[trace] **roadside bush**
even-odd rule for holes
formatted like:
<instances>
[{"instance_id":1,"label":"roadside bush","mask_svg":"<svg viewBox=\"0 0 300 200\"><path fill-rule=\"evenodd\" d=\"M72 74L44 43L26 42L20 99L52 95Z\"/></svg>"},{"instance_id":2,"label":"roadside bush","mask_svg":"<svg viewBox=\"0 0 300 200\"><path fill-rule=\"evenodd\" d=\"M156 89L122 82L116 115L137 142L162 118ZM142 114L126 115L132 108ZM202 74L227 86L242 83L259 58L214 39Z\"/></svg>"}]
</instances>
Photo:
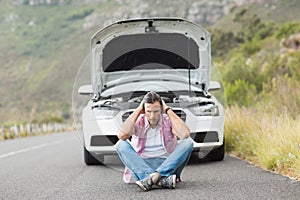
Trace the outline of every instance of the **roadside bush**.
<instances>
[{"instance_id":1,"label":"roadside bush","mask_svg":"<svg viewBox=\"0 0 300 200\"><path fill-rule=\"evenodd\" d=\"M245 107L240 107L235 105L227 108L226 112L225 127L224 125L226 151L233 153L238 156L244 158L251 159L254 155L254 150L256 149L256 145L257 141L253 134L251 134L252 128L257 126L257 122L251 115Z\"/></svg>"},{"instance_id":2,"label":"roadside bush","mask_svg":"<svg viewBox=\"0 0 300 200\"><path fill-rule=\"evenodd\" d=\"M300 105L300 86L299 81L295 80L291 78L286 75L287 76L279 77L275 77L269 81L269 82L264 85L263 92L259 95L259 99L262 99L255 105L259 108L263 107L263 109L266 109L266 112L271 112L274 110L281 113L285 112L289 114L289 116L293 117L297 117L299 115Z\"/></svg>"},{"instance_id":3,"label":"roadside bush","mask_svg":"<svg viewBox=\"0 0 300 200\"><path fill-rule=\"evenodd\" d=\"M241 79L245 81L254 85L258 91L259 92L261 91L263 83L266 81L265 74L262 68L263 62L258 59L247 56L246 57L243 51L244 50L237 51L239 50L235 50L235 52L232 52L231 57L227 63L226 63L221 67L219 67L223 76L223 78L225 81L233 83L236 79Z\"/></svg>"},{"instance_id":4,"label":"roadside bush","mask_svg":"<svg viewBox=\"0 0 300 200\"><path fill-rule=\"evenodd\" d=\"M270 76L271 78L281 76L288 76L296 80L300 80L300 51L290 51L292 52L287 52L276 55L275 55L267 60L266 61L268 64L265 74Z\"/></svg>"},{"instance_id":5,"label":"roadside bush","mask_svg":"<svg viewBox=\"0 0 300 200\"><path fill-rule=\"evenodd\" d=\"M289 116L286 112L280 113L276 113L272 112L274 113L263 114L257 119L261 121L260 127L261 131L259 136L260 140L255 150L256 159L258 163L264 166L268 169L278 171L288 175L292 174L300 178L299 166L296 166L296 160L298 163L300 158L299 154L298 147L300 140L300 135L297 133L300 127L300 123ZM261 112L264 113L263 109Z\"/></svg>"},{"instance_id":6,"label":"roadside bush","mask_svg":"<svg viewBox=\"0 0 300 200\"><path fill-rule=\"evenodd\" d=\"M32 123L39 123L37 124L44 123L63 123L64 121L64 119L60 116L54 114L50 115L48 117L48 115L41 118L39 118L32 120Z\"/></svg>"},{"instance_id":7,"label":"roadside bush","mask_svg":"<svg viewBox=\"0 0 300 200\"><path fill-rule=\"evenodd\" d=\"M236 51L231 53L230 58L223 66L219 67L220 70L223 75L223 79L228 82L232 82L237 79L243 79L250 74L248 73L246 66L245 68L246 59L241 52L238 52Z\"/></svg>"},{"instance_id":8,"label":"roadside bush","mask_svg":"<svg viewBox=\"0 0 300 200\"><path fill-rule=\"evenodd\" d=\"M253 104L254 101L255 103L256 91L255 85L249 83L241 79L238 79L233 82L234 83L224 82L224 83L226 98L228 106L230 106L236 104L240 106L245 105L243 106L248 106Z\"/></svg>"}]
</instances>

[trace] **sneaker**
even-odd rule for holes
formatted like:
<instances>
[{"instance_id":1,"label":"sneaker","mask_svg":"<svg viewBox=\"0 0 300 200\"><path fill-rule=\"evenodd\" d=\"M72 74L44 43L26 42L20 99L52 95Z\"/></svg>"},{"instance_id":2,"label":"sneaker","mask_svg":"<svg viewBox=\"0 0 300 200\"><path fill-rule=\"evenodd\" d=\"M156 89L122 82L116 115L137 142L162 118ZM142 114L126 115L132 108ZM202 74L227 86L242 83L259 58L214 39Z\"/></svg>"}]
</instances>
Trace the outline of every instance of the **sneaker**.
<instances>
[{"instance_id":1,"label":"sneaker","mask_svg":"<svg viewBox=\"0 0 300 200\"><path fill-rule=\"evenodd\" d=\"M175 189L176 185L176 174L175 174L173 175L172 175L168 177L163 177L158 181L157 185L162 188L164 188Z\"/></svg>"},{"instance_id":2,"label":"sneaker","mask_svg":"<svg viewBox=\"0 0 300 200\"><path fill-rule=\"evenodd\" d=\"M146 178L138 181L136 181L136 183L140 188L146 192L147 191L151 190L153 185L153 182L151 178L149 177Z\"/></svg>"},{"instance_id":3,"label":"sneaker","mask_svg":"<svg viewBox=\"0 0 300 200\"><path fill-rule=\"evenodd\" d=\"M157 172L153 172L155 173L150 174L150 176L153 182L153 184L155 184L161 179L161 175Z\"/></svg>"}]
</instances>

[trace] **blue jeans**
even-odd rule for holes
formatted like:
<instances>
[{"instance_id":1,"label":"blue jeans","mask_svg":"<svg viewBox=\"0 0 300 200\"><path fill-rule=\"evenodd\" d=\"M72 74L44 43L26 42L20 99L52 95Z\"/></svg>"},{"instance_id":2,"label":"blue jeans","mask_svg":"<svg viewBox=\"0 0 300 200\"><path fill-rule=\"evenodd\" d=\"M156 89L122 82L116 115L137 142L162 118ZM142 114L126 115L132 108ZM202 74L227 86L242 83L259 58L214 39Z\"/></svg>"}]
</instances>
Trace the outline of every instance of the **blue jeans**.
<instances>
[{"instance_id":1,"label":"blue jeans","mask_svg":"<svg viewBox=\"0 0 300 200\"><path fill-rule=\"evenodd\" d=\"M128 140L124 141L125 140L119 140L116 144L116 150L121 160L125 166L129 169L133 176L134 180L139 180L143 179L147 177L152 173L156 171L162 176L167 177L171 175L176 174L177 178L180 178L181 173L183 169L187 163L191 155L193 148L193 140L190 138L184 138L186 139L179 140L175 149L167 158L142 158L133 148Z\"/></svg>"}]
</instances>

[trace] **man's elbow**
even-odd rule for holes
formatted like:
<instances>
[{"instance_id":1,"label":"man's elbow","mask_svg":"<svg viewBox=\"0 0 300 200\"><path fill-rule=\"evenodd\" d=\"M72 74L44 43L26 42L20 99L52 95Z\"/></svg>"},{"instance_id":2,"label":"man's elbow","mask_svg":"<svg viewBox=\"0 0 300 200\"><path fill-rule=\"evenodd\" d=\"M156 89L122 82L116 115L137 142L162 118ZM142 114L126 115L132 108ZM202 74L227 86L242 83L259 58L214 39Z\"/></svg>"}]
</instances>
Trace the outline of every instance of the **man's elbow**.
<instances>
[{"instance_id":1,"label":"man's elbow","mask_svg":"<svg viewBox=\"0 0 300 200\"><path fill-rule=\"evenodd\" d=\"M122 132L119 132L118 137L120 140L126 140L130 137L127 136L129 135Z\"/></svg>"},{"instance_id":2,"label":"man's elbow","mask_svg":"<svg viewBox=\"0 0 300 200\"><path fill-rule=\"evenodd\" d=\"M183 131L178 134L176 134L180 139L184 139L190 137L190 131L188 130L184 131Z\"/></svg>"},{"instance_id":3,"label":"man's elbow","mask_svg":"<svg viewBox=\"0 0 300 200\"><path fill-rule=\"evenodd\" d=\"M185 131L183 133L183 137L182 135L183 139L186 138L190 137L190 131L189 127L186 127Z\"/></svg>"},{"instance_id":4,"label":"man's elbow","mask_svg":"<svg viewBox=\"0 0 300 200\"><path fill-rule=\"evenodd\" d=\"M183 138L187 138L190 137L190 131L186 131L183 135Z\"/></svg>"}]
</instances>

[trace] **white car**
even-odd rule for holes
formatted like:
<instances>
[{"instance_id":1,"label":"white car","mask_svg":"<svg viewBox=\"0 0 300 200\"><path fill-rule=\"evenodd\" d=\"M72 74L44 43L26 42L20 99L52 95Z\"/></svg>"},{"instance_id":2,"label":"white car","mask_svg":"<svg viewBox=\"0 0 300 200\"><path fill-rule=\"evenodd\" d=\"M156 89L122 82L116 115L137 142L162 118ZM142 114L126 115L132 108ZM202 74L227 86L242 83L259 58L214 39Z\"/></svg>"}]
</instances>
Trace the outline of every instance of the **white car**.
<instances>
[{"instance_id":1,"label":"white car","mask_svg":"<svg viewBox=\"0 0 300 200\"><path fill-rule=\"evenodd\" d=\"M117 136L120 125L133 111L139 104L145 94L149 91L156 91L181 119L189 126L194 143L194 151L199 153L200 158L206 157L212 160L223 160L224 156L224 109L220 102L210 92L214 90L218 90L221 86L219 82L211 81L211 52L210 35L204 28L189 21L178 18L153 18L149 19L133 19L116 22L96 32L91 39L91 59L90 64L91 84L81 86L78 90L79 94L88 95L92 97L84 109L82 115L84 150L84 160L87 165L99 164L103 163L105 155L117 154L113 145L119 140Z\"/></svg>"}]
</instances>

